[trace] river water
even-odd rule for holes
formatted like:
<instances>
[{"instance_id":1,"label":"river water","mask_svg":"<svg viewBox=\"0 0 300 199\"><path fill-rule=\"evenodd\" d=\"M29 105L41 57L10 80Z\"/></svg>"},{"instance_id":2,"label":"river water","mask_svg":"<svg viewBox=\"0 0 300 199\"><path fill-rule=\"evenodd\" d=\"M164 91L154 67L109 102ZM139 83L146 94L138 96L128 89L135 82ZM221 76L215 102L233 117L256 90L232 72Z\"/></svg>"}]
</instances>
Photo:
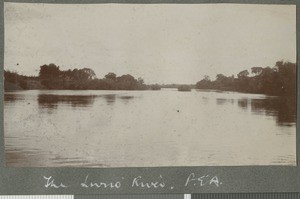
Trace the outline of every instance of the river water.
<instances>
[{"instance_id":1,"label":"river water","mask_svg":"<svg viewBox=\"0 0 300 199\"><path fill-rule=\"evenodd\" d=\"M273 165L296 165L296 104L288 98L232 92L223 92L199 90L193 90L189 92L182 92L172 89L164 89L159 91L105 91L37 90L10 92L5 92L4 109L4 125L6 165L10 167L137 167L180 166Z\"/></svg>"}]
</instances>

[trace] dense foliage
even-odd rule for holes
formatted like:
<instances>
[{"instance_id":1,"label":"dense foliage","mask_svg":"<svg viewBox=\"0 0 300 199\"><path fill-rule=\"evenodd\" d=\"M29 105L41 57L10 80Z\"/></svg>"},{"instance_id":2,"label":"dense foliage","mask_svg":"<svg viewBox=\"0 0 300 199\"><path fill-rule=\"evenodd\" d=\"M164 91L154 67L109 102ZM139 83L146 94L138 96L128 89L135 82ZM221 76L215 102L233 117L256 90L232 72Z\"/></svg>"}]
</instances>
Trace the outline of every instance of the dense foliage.
<instances>
[{"instance_id":1,"label":"dense foliage","mask_svg":"<svg viewBox=\"0 0 300 199\"><path fill-rule=\"evenodd\" d=\"M222 74L218 74L215 81L211 81L209 77L205 76L201 81L197 82L196 88L201 89L211 89L233 91L243 92L250 93L256 93L274 95L287 96L296 95L296 64L289 62L278 61L273 68L269 67L252 67L251 72L252 76L248 76L251 74L247 71L249 70L244 70L238 73L236 79L233 75L228 77Z\"/></svg>"},{"instance_id":2,"label":"dense foliage","mask_svg":"<svg viewBox=\"0 0 300 199\"><path fill-rule=\"evenodd\" d=\"M108 73L104 78L100 79L97 78L94 71L88 68L68 70L60 70L60 68L54 64L40 66L39 77L28 77L19 75L15 72L5 71L5 80L6 84L15 85L13 86L17 88L28 89L70 89L74 90L76 89L103 90L143 90L148 88L144 83L144 80L141 78L135 79L132 75L128 74L119 76L113 73Z\"/></svg>"},{"instance_id":3,"label":"dense foliage","mask_svg":"<svg viewBox=\"0 0 300 199\"><path fill-rule=\"evenodd\" d=\"M5 83L5 89L8 90L33 89L59 89L82 90L144 90L148 89L155 90L159 90L162 88L177 88L181 91L190 91L191 88L220 90L244 92L249 93L255 93L285 96L296 96L296 63L278 61L274 67L251 67L251 75L248 70L244 70L238 73L237 77L220 74L216 75L216 80L212 81L209 76L205 76L202 80L196 83L196 85L182 85L178 84L162 85L157 84L147 85L144 82L143 78L136 78L129 74L118 76L114 73L109 73L101 79L97 78L95 73L92 69L88 68L68 70L60 70L59 66L52 64L40 66L39 76L35 77L31 77L20 75L15 72L8 71L4 71Z\"/></svg>"}]
</instances>

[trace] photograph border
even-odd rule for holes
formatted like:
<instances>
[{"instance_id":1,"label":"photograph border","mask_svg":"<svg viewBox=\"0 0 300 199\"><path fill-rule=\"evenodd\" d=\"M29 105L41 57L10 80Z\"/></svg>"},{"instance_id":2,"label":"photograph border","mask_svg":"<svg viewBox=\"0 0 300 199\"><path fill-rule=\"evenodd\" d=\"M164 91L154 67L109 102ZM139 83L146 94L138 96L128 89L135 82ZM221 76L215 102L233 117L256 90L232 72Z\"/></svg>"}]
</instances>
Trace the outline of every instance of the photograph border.
<instances>
[{"instance_id":1,"label":"photograph border","mask_svg":"<svg viewBox=\"0 0 300 199\"><path fill-rule=\"evenodd\" d=\"M297 69L297 123L296 127L297 157L297 166L210 166L188 167L161 167L117 168L76 168L72 167L54 168L18 168L5 166L4 137L4 113L3 111L4 101L3 66L0 70L1 82L0 86L2 102L1 109L1 114L0 164L0 195L19 195L36 194L40 195L51 194L70 194L74 195L95 194L150 194L167 193L171 194L180 193L245 193L290 192L300 192L300 176L299 157L300 152L299 119L299 80L300 70ZM1 0L0 7L1 18L0 23L0 49L1 63L4 67L4 2L29 3L47 3L70 4L87 4L110 3L124 3L159 4L164 3L169 4L190 4L213 3L263 4L288 4L296 5L297 55L297 63L299 63L299 48L300 44L299 39L300 34L299 27L299 23L300 15L298 11L300 5L300 1L292 0L205 0L100 0L11 0L5 1ZM122 179L122 186L119 188L86 188L79 186L85 179L87 175L96 182L115 182ZM207 183L202 186L199 182L194 186L185 186L186 180L192 173L197 178L204 176L208 176L207 178L217 177L220 183L218 186L214 183ZM147 182L154 182L160 180L169 186L162 188L145 188L132 186L132 180L139 176ZM45 177L50 177L55 180L56 184L64 183L67 187L55 188L47 185Z\"/></svg>"}]
</instances>

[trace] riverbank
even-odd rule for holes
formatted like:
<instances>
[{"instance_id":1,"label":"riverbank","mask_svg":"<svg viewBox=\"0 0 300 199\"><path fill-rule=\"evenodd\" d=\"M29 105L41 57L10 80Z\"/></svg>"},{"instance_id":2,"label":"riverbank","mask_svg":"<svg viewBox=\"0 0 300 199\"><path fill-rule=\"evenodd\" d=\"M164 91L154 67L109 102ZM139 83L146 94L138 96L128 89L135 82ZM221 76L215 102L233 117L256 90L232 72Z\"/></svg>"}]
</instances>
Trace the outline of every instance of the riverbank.
<instances>
[{"instance_id":1,"label":"riverbank","mask_svg":"<svg viewBox=\"0 0 300 199\"><path fill-rule=\"evenodd\" d=\"M296 96L297 91L296 84L297 86L296 71L296 64L289 62L277 61L274 67L251 67L251 74L246 70L239 72L236 78L234 75L228 76L221 74L216 75L216 79L212 81L209 76L205 76L203 79L196 83L196 88L201 89L210 89L226 91L234 91L246 93L263 94L269 95L284 96Z\"/></svg>"}]
</instances>

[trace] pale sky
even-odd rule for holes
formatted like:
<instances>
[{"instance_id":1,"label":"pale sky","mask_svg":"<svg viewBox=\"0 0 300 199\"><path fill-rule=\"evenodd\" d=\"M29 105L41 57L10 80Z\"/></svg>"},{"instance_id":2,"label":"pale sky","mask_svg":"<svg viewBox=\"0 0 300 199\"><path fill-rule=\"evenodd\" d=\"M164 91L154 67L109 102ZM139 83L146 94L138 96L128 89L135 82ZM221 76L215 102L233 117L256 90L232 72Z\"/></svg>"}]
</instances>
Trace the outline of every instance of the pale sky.
<instances>
[{"instance_id":1,"label":"pale sky","mask_svg":"<svg viewBox=\"0 0 300 199\"><path fill-rule=\"evenodd\" d=\"M88 67L94 70L99 79L109 72L113 72L119 75L130 74L137 78L142 77L146 83L189 83L193 84L202 79L205 74L213 78L218 74L231 75L254 66L274 66L275 62L281 60L296 62L296 5L212 4L89 4L80 4L76 5L62 4L5 3L4 8L5 16L5 49L4 68L25 75L38 75L39 67L44 64L54 63L59 66L62 70Z\"/></svg>"}]
</instances>

